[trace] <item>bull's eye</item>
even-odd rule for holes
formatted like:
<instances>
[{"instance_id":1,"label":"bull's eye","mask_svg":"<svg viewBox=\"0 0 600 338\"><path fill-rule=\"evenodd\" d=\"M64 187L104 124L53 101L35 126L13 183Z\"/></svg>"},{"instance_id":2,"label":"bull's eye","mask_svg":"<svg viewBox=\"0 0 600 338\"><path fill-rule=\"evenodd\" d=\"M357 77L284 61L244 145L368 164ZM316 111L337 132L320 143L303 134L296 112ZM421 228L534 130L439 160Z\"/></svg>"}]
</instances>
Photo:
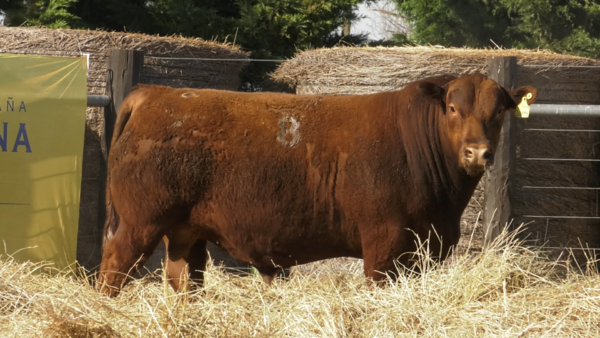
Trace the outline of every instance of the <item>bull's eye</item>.
<instances>
[{"instance_id":1,"label":"bull's eye","mask_svg":"<svg viewBox=\"0 0 600 338\"><path fill-rule=\"evenodd\" d=\"M454 113L456 112L456 110L454 106L455 105L450 105L449 107L451 112Z\"/></svg>"}]
</instances>

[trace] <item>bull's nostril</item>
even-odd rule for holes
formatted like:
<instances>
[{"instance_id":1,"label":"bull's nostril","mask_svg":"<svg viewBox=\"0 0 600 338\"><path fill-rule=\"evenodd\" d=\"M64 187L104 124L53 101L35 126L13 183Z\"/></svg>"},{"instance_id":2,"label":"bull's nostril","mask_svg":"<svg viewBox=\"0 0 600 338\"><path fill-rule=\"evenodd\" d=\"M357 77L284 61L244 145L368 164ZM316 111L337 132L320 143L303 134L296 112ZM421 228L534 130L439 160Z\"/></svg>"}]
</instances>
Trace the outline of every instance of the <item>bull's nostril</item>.
<instances>
[{"instance_id":1,"label":"bull's nostril","mask_svg":"<svg viewBox=\"0 0 600 338\"><path fill-rule=\"evenodd\" d=\"M473 158L474 154L472 149L471 148L467 148L466 150L465 148L465 158L469 159Z\"/></svg>"},{"instance_id":2,"label":"bull's nostril","mask_svg":"<svg viewBox=\"0 0 600 338\"><path fill-rule=\"evenodd\" d=\"M491 160L492 158L492 153L489 151L485 151L483 155L483 159L487 161Z\"/></svg>"}]
</instances>

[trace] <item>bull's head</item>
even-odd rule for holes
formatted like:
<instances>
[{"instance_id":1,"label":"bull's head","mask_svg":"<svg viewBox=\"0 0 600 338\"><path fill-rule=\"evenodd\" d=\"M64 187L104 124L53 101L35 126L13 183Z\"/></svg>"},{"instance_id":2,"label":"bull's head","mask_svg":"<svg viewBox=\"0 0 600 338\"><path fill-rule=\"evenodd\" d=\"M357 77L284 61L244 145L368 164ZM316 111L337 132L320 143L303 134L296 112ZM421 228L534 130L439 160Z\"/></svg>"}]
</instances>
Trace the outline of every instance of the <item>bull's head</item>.
<instances>
[{"instance_id":1,"label":"bull's head","mask_svg":"<svg viewBox=\"0 0 600 338\"><path fill-rule=\"evenodd\" d=\"M465 170L468 175L475 176L482 174L488 164L492 164L496 148L499 142L501 129L506 113L512 114L524 96L529 98L526 103L531 104L536 100L538 92L534 87L524 86L508 92L495 81L480 74L472 74L452 80L442 87L432 82L424 82L419 85L420 92L440 101L443 107L443 115L440 127L446 135L443 146L453 154L457 154L459 167Z\"/></svg>"}]
</instances>

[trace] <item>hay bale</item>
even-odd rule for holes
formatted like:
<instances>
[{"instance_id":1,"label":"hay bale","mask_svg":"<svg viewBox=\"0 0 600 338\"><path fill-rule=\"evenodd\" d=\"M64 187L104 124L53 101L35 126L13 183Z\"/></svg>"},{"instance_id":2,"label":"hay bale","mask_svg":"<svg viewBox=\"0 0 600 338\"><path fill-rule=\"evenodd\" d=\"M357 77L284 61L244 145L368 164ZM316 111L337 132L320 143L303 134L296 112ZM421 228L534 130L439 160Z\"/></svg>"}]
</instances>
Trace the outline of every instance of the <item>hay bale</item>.
<instances>
[{"instance_id":1,"label":"hay bale","mask_svg":"<svg viewBox=\"0 0 600 338\"><path fill-rule=\"evenodd\" d=\"M176 87L209 88L235 90L241 85L238 74L247 62L233 61L198 61L152 58L157 57L218 59L245 59L250 55L235 46L196 38L166 37L152 36L140 34L83 30L57 30L42 28L14 27L0 27L0 53L60 56L76 56L89 55L89 63L87 83L88 94L105 94L108 53L110 49L131 49L144 51L146 56L144 62L142 83L166 85ZM102 225L98 219L98 206L104 204L99 198L100 194L99 169L101 158L100 137L104 123L103 108L88 107L86 114L86 127L84 149L77 259L86 268L93 271L100 263ZM165 248L161 246L156 251L147 266L151 270L159 269ZM231 256L225 256L220 252L210 253L218 261L232 262Z\"/></svg>"},{"instance_id":2,"label":"hay bale","mask_svg":"<svg viewBox=\"0 0 600 338\"><path fill-rule=\"evenodd\" d=\"M544 70L550 70L558 66L579 66L600 65L600 61L591 59L559 54L541 50L532 51L511 49L507 50L421 47L396 47L392 48L378 47L347 47L311 50L299 53L292 59L284 63L271 75L274 81L296 89L296 94L364 94L399 89L408 83L421 78L446 73L460 75L476 72L487 73L487 58L493 56L516 56L520 65L549 65L544 68L533 68L531 72L544 83L548 83L547 74ZM533 77L530 73L525 73L526 79ZM582 74L573 74L572 78L576 79ZM569 80L562 76L561 81ZM578 70L585 73L589 70ZM519 75L519 80L524 79Z\"/></svg>"},{"instance_id":3,"label":"hay bale","mask_svg":"<svg viewBox=\"0 0 600 338\"><path fill-rule=\"evenodd\" d=\"M532 85L540 91L537 103L600 104L600 60L559 54L542 50L440 48L419 46L387 48L381 47L347 47L312 50L298 53L294 58L282 64L271 76L274 81L295 89L297 94L365 94L398 89L415 80L441 74L463 75L475 72L487 74L487 61L489 57L516 56L518 65L517 78L518 85ZM572 132L534 132L526 129L600 129L600 118L539 117L533 116L527 120L519 120L517 126L517 171L515 205L516 223L529 222L527 234L539 244L545 242L551 246L579 246L580 241L592 247L600 247L600 221L592 219L552 219L524 218L523 215L570 216L598 217L598 192L594 190L541 189L527 189L526 186L562 187L566 186L599 187L598 166L592 162L544 162L523 160L530 157L598 159L600 155L597 146L600 142L600 133ZM463 215L461 223L463 236L458 248L467 246L463 241L469 239L467 235L475 229L475 244L480 246L483 238L481 223L476 222L483 209L483 187L480 183Z\"/></svg>"},{"instance_id":4,"label":"hay bale","mask_svg":"<svg viewBox=\"0 0 600 338\"><path fill-rule=\"evenodd\" d=\"M106 83L106 64L109 49L131 49L144 51L146 56L178 58L246 59L249 54L232 45L194 38L168 37L151 36L142 34L83 30L56 30L40 28L2 27L0 31L0 52L33 55L77 56L89 53L90 61L88 79L88 94L103 94ZM236 90L240 83L238 72L245 66L245 62L175 60L146 58L144 62L144 76L143 83L153 83L174 86L187 86L195 88L214 88Z\"/></svg>"}]
</instances>

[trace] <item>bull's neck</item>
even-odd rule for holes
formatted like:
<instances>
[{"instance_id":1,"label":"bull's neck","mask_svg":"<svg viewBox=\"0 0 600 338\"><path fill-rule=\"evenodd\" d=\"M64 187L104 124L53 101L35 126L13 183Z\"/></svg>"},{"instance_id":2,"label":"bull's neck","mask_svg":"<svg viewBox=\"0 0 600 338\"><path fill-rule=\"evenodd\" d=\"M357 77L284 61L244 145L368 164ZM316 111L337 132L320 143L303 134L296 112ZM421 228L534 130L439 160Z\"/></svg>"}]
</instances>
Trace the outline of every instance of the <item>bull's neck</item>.
<instances>
[{"instance_id":1,"label":"bull's neck","mask_svg":"<svg viewBox=\"0 0 600 338\"><path fill-rule=\"evenodd\" d=\"M458 166L458 155L450 147L450 138L447 134L446 122L443 116L442 107L432 102L418 110L405 112L409 122L407 126L402 126L402 135L406 151L407 161L412 179L415 196L421 196L425 205L450 207L454 210L464 210L482 175L470 176Z\"/></svg>"}]
</instances>

